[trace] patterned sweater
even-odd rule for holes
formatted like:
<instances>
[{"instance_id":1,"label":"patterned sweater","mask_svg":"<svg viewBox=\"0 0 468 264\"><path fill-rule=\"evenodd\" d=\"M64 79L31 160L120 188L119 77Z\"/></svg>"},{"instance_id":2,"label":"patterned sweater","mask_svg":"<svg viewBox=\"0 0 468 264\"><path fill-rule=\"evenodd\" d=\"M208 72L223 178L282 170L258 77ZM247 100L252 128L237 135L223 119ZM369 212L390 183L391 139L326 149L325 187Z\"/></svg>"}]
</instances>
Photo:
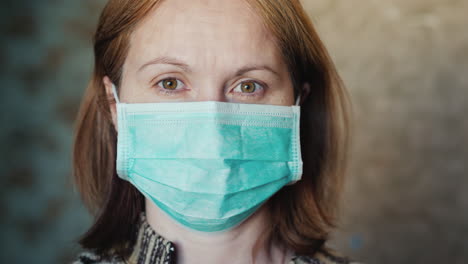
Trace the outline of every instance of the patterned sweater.
<instances>
[{"instance_id":1,"label":"patterned sweater","mask_svg":"<svg viewBox=\"0 0 468 264\"><path fill-rule=\"evenodd\" d=\"M176 252L174 244L156 233L149 224L146 219L145 214L142 214L138 235L137 242L134 247L131 256L126 260L116 257L112 257L104 259L91 251L81 253L73 263L74 264L176 264ZM290 260L288 264L360 264L356 262L352 262L346 258L337 256L321 249L314 257L299 256L295 256Z\"/></svg>"}]
</instances>

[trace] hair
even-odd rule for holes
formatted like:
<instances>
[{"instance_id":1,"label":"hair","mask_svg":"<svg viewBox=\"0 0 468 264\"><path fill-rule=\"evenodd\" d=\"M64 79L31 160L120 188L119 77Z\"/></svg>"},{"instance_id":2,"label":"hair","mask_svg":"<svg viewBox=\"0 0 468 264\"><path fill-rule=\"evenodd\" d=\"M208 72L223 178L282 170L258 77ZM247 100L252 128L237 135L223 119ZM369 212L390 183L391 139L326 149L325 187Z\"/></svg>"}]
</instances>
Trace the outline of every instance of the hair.
<instances>
[{"instance_id":1,"label":"hair","mask_svg":"<svg viewBox=\"0 0 468 264\"><path fill-rule=\"evenodd\" d=\"M277 45L287 65L296 92L301 92L304 83L310 83L310 94L301 100L301 117L300 138L304 168L302 179L293 185L286 186L270 198L266 205L270 221L265 237L269 243L275 241L299 254L312 256L322 247L337 224L338 207L344 179L349 133L349 99L343 84L330 57L299 0L247 0L262 18L266 27L275 35ZM84 202L95 217L95 223L79 241L82 246L104 255L112 252L124 258L129 256L136 239L136 228L140 213L144 211L144 196L128 182L117 177L115 166L117 134L113 126L110 109L113 99L106 95L102 77L107 76L119 87L123 65L127 55L132 31L162 0L110 0L102 11L94 37L94 71L81 104L77 119L73 153L73 170L75 182Z\"/></svg>"}]
</instances>

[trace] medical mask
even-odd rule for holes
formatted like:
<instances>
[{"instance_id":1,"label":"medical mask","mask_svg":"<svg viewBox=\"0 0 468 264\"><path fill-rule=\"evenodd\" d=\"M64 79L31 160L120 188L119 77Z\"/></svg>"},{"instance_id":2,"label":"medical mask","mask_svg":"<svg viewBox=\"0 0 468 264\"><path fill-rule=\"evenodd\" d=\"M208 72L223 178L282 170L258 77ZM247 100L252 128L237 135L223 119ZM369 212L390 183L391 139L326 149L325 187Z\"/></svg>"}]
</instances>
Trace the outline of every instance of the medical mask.
<instances>
[{"instance_id":1,"label":"medical mask","mask_svg":"<svg viewBox=\"0 0 468 264\"><path fill-rule=\"evenodd\" d=\"M120 103L114 86L113 90L117 105L118 134L117 143L117 173L121 178L130 182L146 197L152 201L161 209L179 223L194 230L209 232L227 230L239 224L255 212L259 207L284 186L298 181L302 174L302 164L299 133L300 107L296 106L281 106L257 104L244 104L209 101L196 102L146 103Z\"/></svg>"}]
</instances>

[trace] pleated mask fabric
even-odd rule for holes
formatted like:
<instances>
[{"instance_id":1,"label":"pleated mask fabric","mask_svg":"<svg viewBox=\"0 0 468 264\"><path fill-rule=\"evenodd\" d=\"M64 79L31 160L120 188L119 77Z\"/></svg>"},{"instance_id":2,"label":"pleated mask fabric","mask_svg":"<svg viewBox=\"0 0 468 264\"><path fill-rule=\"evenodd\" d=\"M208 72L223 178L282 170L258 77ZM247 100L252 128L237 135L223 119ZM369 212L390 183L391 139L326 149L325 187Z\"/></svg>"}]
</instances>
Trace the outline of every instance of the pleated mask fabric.
<instances>
[{"instance_id":1,"label":"pleated mask fabric","mask_svg":"<svg viewBox=\"0 0 468 264\"><path fill-rule=\"evenodd\" d=\"M227 230L236 226L253 214L259 207L284 186L300 180L302 173L302 164L299 132L300 106L283 106L256 104L242 104L211 101L195 102L149 103L121 103L118 99L117 92L114 85L113 90L116 101L118 128L116 170L119 177L130 182L146 197L152 201L162 210L179 223L196 231L211 232Z\"/></svg>"}]
</instances>

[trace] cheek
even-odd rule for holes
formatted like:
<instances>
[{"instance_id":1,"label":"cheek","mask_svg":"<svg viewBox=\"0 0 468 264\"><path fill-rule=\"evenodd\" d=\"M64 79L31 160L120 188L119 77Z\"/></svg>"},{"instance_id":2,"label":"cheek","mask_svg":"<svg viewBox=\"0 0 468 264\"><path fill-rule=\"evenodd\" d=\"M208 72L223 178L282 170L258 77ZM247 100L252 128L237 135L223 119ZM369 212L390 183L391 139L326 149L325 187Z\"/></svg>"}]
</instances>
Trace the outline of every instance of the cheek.
<instances>
[{"instance_id":1,"label":"cheek","mask_svg":"<svg viewBox=\"0 0 468 264\"><path fill-rule=\"evenodd\" d=\"M294 97L294 92L292 86L292 84L285 84L278 89L272 90L268 94L266 98L268 104L277 105L283 105L287 106L294 105L295 102Z\"/></svg>"}]
</instances>

